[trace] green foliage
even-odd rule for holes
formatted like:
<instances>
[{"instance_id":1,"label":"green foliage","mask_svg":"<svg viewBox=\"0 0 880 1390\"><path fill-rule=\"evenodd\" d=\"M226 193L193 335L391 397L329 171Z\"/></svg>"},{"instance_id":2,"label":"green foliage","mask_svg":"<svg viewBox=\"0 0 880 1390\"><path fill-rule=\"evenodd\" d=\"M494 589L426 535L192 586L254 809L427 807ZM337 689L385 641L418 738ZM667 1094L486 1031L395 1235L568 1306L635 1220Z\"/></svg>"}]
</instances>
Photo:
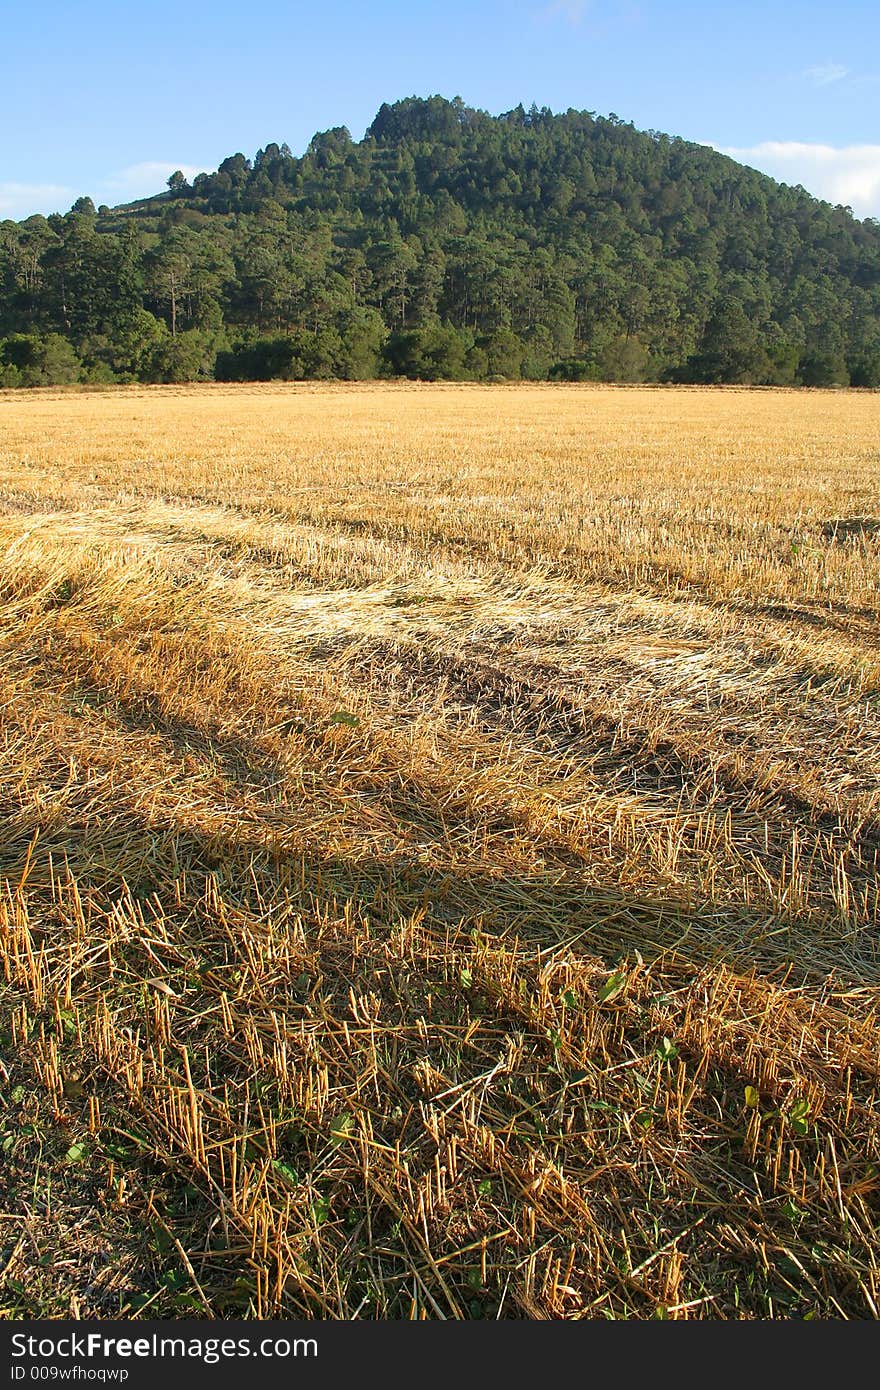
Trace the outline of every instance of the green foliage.
<instances>
[{"instance_id":1,"label":"green foliage","mask_svg":"<svg viewBox=\"0 0 880 1390\"><path fill-rule=\"evenodd\" d=\"M41 386L70 384L79 380L82 364L72 344L58 333L43 334L14 334L0 341L0 386Z\"/></svg>"},{"instance_id":2,"label":"green foliage","mask_svg":"<svg viewBox=\"0 0 880 1390\"><path fill-rule=\"evenodd\" d=\"M360 723L360 719L354 714L340 709L330 716L328 720L328 725L340 725L353 728L359 727Z\"/></svg>"},{"instance_id":3,"label":"green foliage","mask_svg":"<svg viewBox=\"0 0 880 1390\"><path fill-rule=\"evenodd\" d=\"M767 359L765 381L772 385L792 385L796 383L800 352L795 345L781 338L765 345Z\"/></svg>"},{"instance_id":4,"label":"green foliage","mask_svg":"<svg viewBox=\"0 0 880 1390\"><path fill-rule=\"evenodd\" d=\"M849 374L843 354L839 352L818 352L807 355L801 362L797 375L802 385L815 387L826 387L849 384Z\"/></svg>"},{"instance_id":5,"label":"green foliage","mask_svg":"<svg viewBox=\"0 0 880 1390\"><path fill-rule=\"evenodd\" d=\"M802 1098L795 1101L790 1108L786 1117L789 1125L796 1134L803 1137L807 1136L811 1131L810 1110L809 1102Z\"/></svg>"},{"instance_id":6,"label":"green foliage","mask_svg":"<svg viewBox=\"0 0 880 1390\"><path fill-rule=\"evenodd\" d=\"M521 378L525 347L523 342L511 328L500 328L482 343L486 353L488 375L510 379L517 379Z\"/></svg>"},{"instance_id":7,"label":"green foliage","mask_svg":"<svg viewBox=\"0 0 880 1390\"><path fill-rule=\"evenodd\" d=\"M707 323L701 339L699 351L689 359L678 379L711 384L727 383L740 384L766 383L771 370L768 356L763 346L755 323L746 313L741 301L727 297L717 305Z\"/></svg>"},{"instance_id":8,"label":"green foliage","mask_svg":"<svg viewBox=\"0 0 880 1390\"><path fill-rule=\"evenodd\" d=\"M210 341L203 332L193 330L180 333L173 337L166 335L159 339L145 358L140 375L145 381L161 383L182 383L196 380L201 376L207 376L213 365L213 356L210 351Z\"/></svg>"},{"instance_id":9,"label":"green foliage","mask_svg":"<svg viewBox=\"0 0 880 1390\"><path fill-rule=\"evenodd\" d=\"M566 359L553 364L548 374L550 380L574 382L582 381L599 380L602 375L597 364L591 360L584 358L582 359Z\"/></svg>"},{"instance_id":10,"label":"green foliage","mask_svg":"<svg viewBox=\"0 0 880 1390\"><path fill-rule=\"evenodd\" d=\"M875 389L880 387L880 347L873 350L867 350L851 359L848 365L851 386Z\"/></svg>"},{"instance_id":11,"label":"green foliage","mask_svg":"<svg viewBox=\"0 0 880 1390\"><path fill-rule=\"evenodd\" d=\"M458 330L450 325L434 325L423 329L416 329L392 335L385 350L386 371L389 375L428 380L460 380L469 378L468 356L474 345L473 336L465 330Z\"/></svg>"},{"instance_id":12,"label":"green foliage","mask_svg":"<svg viewBox=\"0 0 880 1390\"><path fill-rule=\"evenodd\" d=\"M354 1115L350 1112L343 1112L330 1124L330 1142L337 1146L353 1135L356 1127Z\"/></svg>"},{"instance_id":13,"label":"green foliage","mask_svg":"<svg viewBox=\"0 0 880 1390\"><path fill-rule=\"evenodd\" d=\"M610 1002L619 996L626 987L628 977L625 972L619 971L612 974L598 993L598 999L600 1003Z\"/></svg>"},{"instance_id":14,"label":"green foliage","mask_svg":"<svg viewBox=\"0 0 880 1390\"><path fill-rule=\"evenodd\" d=\"M880 229L700 146L586 112L517 108L497 118L435 95L383 105L360 143L343 126L315 134L302 158L271 142L251 160L238 152L189 184L179 169L157 196L115 211L80 197L67 214L0 223L0 386L60 384L66 381L191 380L214 374L225 380L409 377L427 379L681 380L703 382L877 386L880 382Z\"/></svg>"},{"instance_id":15,"label":"green foliage","mask_svg":"<svg viewBox=\"0 0 880 1390\"><path fill-rule=\"evenodd\" d=\"M636 382L647 380L650 374L650 353L637 337L623 338L618 337L606 345L599 356L599 367L602 379L609 381Z\"/></svg>"},{"instance_id":16,"label":"green foliage","mask_svg":"<svg viewBox=\"0 0 880 1390\"><path fill-rule=\"evenodd\" d=\"M365 306L344 311L338 320L339 346L335 362L336 374L347 380L362 380L376 378L380 373L383 360L383 349L388 337L388 331L378 310Z\"/></svg>"}]
</instances>

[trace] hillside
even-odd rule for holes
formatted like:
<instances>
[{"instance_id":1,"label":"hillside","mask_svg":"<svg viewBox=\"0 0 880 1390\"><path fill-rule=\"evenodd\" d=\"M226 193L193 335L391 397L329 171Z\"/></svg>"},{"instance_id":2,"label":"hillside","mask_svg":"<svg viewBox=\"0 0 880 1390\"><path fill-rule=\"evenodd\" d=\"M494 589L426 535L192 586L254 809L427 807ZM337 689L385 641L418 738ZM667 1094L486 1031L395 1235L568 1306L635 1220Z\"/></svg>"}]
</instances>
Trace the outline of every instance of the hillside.
<instances>
[{"instance_id":1,"label":"hillside","mask_svg":"<svg viewBox=\"0 0 880 1390\"><path fill-rule=\"evenodd\" d=\"M411 376L432 379L546 378L875 385L880 383L880 225L814 199L702 146L589 112L516 109L498 117L435 96L383 105L360 143L343 126L315 135L302 158L273 143L250 159L238 152L190 184L179 174L165 193L113 210L79 198L69 214L0 223L0 384L266 378Z\"/></svg>"}]
</instances>

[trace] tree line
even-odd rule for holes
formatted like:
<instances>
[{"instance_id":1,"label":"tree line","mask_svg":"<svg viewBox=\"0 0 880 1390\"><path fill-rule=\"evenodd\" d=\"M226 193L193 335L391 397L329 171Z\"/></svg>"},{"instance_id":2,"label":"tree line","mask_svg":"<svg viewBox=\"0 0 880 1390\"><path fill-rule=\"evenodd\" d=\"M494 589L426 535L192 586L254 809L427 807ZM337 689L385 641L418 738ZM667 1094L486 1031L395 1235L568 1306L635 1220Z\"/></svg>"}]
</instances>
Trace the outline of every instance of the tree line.
<instances>
[{"instance_id":1,"label":"tree line","mask_svg":"<svg viewBox=\"0 0 880 1390\"><path fill-rule=\"evenodd\" d=\"M880 223L831 206L703 147L596 113L519 107L497 118L438 96L383 105L361 142L343 126L316 134L301 157L272 143L250 160L238 152L190 183L177 171L157 196L112 210L80 197L68 213L0 223L0 385L397 377L454 380L530 379L880 385Z\"/></svg>"}]
</instances>

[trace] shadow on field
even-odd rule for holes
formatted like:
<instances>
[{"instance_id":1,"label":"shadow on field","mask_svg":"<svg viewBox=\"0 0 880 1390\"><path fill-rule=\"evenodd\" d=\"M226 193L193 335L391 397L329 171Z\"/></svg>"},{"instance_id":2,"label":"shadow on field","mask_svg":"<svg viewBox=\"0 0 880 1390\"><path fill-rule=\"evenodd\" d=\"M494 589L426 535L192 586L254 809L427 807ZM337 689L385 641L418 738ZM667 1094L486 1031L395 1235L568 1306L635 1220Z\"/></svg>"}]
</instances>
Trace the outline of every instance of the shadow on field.
<instances>
[{"instance_id":1,"label":"shadow on field","mask_svg":"<svg viewBox=\"0 0 880 1390\"><path fill-rule=\"evenodd\" d=\"M347 903L390 929L418 912L426 929L443 934L479 929L484 935L519 939L532 949L570 948L611 965L638 950L648 962L671 949L683 969L726 964L746 974L786 975L790 984L821 984L829 977L858 986L880 981L877 928L866 928L844 941L842 936L817 939L815 924L797 915L773 918L738 904L636 894L613 885L594 886L585 881L586 864L575 855L517 876L483 862L432 863L430 847L397 847L384 858L366 848L345 856L321 850L318 836L285 824L284 807L271 806L272 823L250 821L211 834L180 822L147 817L140 811L119 804L111 816L89 814L41 827L38 814L19 824L19 834L0 848L0 874L13 888L27 867L28 894L49 891L50 857L56 882L67 869L76 881L80 896L105 911L127 891L137 900L157 899L172 918L181 911L180 883L185 883L183 906L203 901L210 882L232 904L259 916L276 910L312 916L317 911L342 912ZM42 832L29 863L28 847L37 828ZM450 824L437 818L435 823L448 837Z\"/></svg>"},{"instance_id":2,"label":"shadow on field","mask_svg":"<svg viewBox=\"0 0 880 1390\"><path fill-rule=\"evenodd\" d=\"M445 693L478 713L483 727L508 737L512 732L526 736L532 747L565 757L576 754L608 790L674 796L676 805L698 812L708 810L716 815L784 817L787 853L792 827L832 837L845 834L852 848L875 856L880 849L880 826L859 818L858 830L846 825L845 816L804 797L790 785L767 786L758 773L741 772L735 755L745 750L756 760L766 756L742 727L729 738L731 757L727 764L703 748L672 737L658 739L652 731L632 723L623 732L618 720L554 685L554 673L540 668L508 670L474 653L468 660L424 651L402 652L392 644L377 640L362 644L370 659L388 670L405 661L408 687L423 689L427 699L442 681ZM621 663L621 678L630 673Z\"/></svg>"},{"instance_id":3,"label":"shadow on field","mask_svg":"<svg viewBox=\"0 0 880 1390\"><path fill-rule=\"evenodd\" d=\"M880 536L880 517L855 516L831 519L822 524L821 533L824 539L830 542L858 542L864 539L872 539Z\"/></svg>"},{"instance_id":4,"label":"shadow on field","mask_svg":"<svg viewBox=\"0 0 880 1390\"><path fill-rule=\"evenodd\" d=\"M312 809L307 789L296 805L283 760L258 740L166 714L148 694L132 701L99 699L100 740L121 732L159 735L181 767L158 797L149 785L156 766L146 762L139 781L136 750L113 805L96 802L87 776L72 785L64 761L34 784L0 844L0 872L14 888L28 865L29 888L48 883L48 854L58 870L66 861L81 890L112 898L126 886L139 897L173 901L181 875L204 882L213 873L234 902L255 893L262 904L314 908L314 903L349 902L392 923L417 911L438 931L478 925L486 932L519 936L542 948L576 941L578 949L610 960L637 949L647 956L674 948L680 960L726 962L765 973L791 968L795 978L816 982L830 975L862 984L878 978L877 926L817 925L815 916L687 894L687 888L639 893L630 886L638 870L638 852L620 851L619 872L629 883L614 883L615 867L606 850L598 869L552 828L536 832L500 795L496 805L473 805L449 788L374 767L348 790L340 785ZM407 670L417 692L436 689L439 681L496 734L521 733L533 747L580 760L609 789L663 797L673 812L686 791L685 812L733 818L736 844L747 843L763 798L758 783L669 740L659 743L638 726L622 737L618 724L550 687L540 673L507 672L488 662L470 663L427 655ZM772 788L765 811L774 813L766 865L771 871L798 828L804 860L821 839L839 835L865 857L860 872L876 878L877 826L847 826L787 788ZM267 732L277 735L289 727L316 779L327 753L326 728L281 705L277 712L293 715ZM512 874L490 854L508 835L534 848L534 869ZM353 848L341 857L321 835L322 817ZM189 783L208 773L214 801L193 799ZM371 652L387 675L401 654L379 644ZM82 774L88 774L88 750L77 753ZM213 814L218 830L205 829Z\"/></svg>"},{"instance_id":5,"label":"shadow on field","mask_svg":"<svg viewBox=\"0 0 880 1390\"><path fill-rule=\"evenodd\" d=\"M539 666L511 668L478 652L463 658L374 638L359 644L365 663L382 671L389 688L398 683L429 701L441 685L448 700L460 703L462 720L476 716L476 728L505 739L514 733L547 760L546 776L568 776L573 766L583 766L607 794L663 799L688 821L707 813L719 820L729 816L732 839L745 846L761 831L762 863L773 875L791 852L792 831L797 831L803 857L811 860L816 881L822 880L824 852L831 846L849 852L852 887L860 890L874 881L880 856L880 824L854 810L833 810L779 781L765 783L762 750L750 741L747 727L731 733L722 757L681 736L658 737L648 728L631 723L622 731L620 723L582 697L555 686L554 675ZM182 759L196 754L234 786L266 794L285 781L285 766L253 737L229 736L222 728L199 726L165 710L147 691L130 700L115 695L111 706L100 704L101 714L129 732L160 734ZM375 783L384 803L405 825L413 820L413 799L418 800L417 825L444 841L451 826L477 823L477 816L445 808L440 816L427 791L409 779L406 795L390 793L391 776ZM266 732L296 737L312 756L324 756L324 731L298 711ZM560 865L576 868L583 862L552 835L540 834L535 839ZM521 834L521 824L500 806L488 828ZM267 821L275 822L279 807L266 804ZM487 825L485 812L479 813L479 828Z\"/></svg>"},{"instance_id":6,"label":"shadow on field","mask_svg":"<svg viewBox=\"0 0 880 1390\"><path fill-rule=\"evenodd\" d=\"M777 977L794 965L786 985L822 984L828 973L859 986L877 978L877 966L840 951L821 965L806 922L772 923L730 905L656 901L621 889L592 887L565 865L514 875L474 861L440 866L399 850L385 858L367 851L346 856L323 849L315 836L300 847L279 822L277 844L267 843L263 821L207 833L180 820L152 817L124 802L98 818L85 797L80 814L64 825L47 824L31 859L28 886L35 948L58 941L60 892L49 893L49 853L53 855L56 883L65 858L100 954L101 918L126 894L138 902L148 926L154 903L160 909L172 983L185 992L200 1019L207 982L217 1022L217 990L228 988L237 1012L235 1033L213 1032L211 1069L200 1074L200 1048L191 1046L196 1087L217 1093L239 1074L241 1030L251 1010L265 1018L275 1007L295 1020L314 992L335 1104L353 1104L359 1067L367 1065L372 1024L350 1041L351 991L381 998L392 1060L373 1110L379 1144L403 1143L417 1178L430 1171L438 1152L418 1118L423 1070L429 1063L442 1098L484 1081L509 1037L527 1035L532 1075L558 1075L551 1013L523 1014L516 995L495 999L465 975L480 952L468 934L522 941L532 982L555 949L595 958L608 969L640 950L647 963L673 949L675 968L656 977L679 996L708 963ZM696 1068L711 1060L710 1099L697 1098L691 1117L700 1141L677 1146L674 1165L676 1203L698 1192L711 1217L705 1231L752 1199L754 1162L748 1156L741 1097L763 1055L760 1039L746 1059L737 1033L718 1025L700 1049L682 1036L682 1053ZM630 1232L637 1260L650 1259L663 1240L677 1238L697 1269L720 1266L730 1280L743 1268L743 1247L721 1240L704 1247L690 1208L686 1229L675 1206L672 1220L654 1235ZM644 1185L632 1160L633 1138L615 1130L614 1153L595 1175L614 1171L620 1194L606 1198L586 1164L590 1207L612 1229L621 1229L621 1206L645 1201ZM820 1027L817 1040L805 1035L796 1059L821 1077L837 1104L843 1093L868 1111L876 1071L853 1053L843 1076L825 1062ZM282 930L301 914L304 928L291 958L304 962L245 991L247 966L265 925L276 915ZM522 1121L550 1104L515 1084L511 1090L482 1091L486 1122L504 1130L516 1121L523 1154L539 1150L546 1131ZM169 1186L168 1209L177 1204L183 1246L204 1253L217 1219L211 1207L183 1202L188 1168L176 1156L158 1176ZM642 1054L653 1059L657 1040L643 1003L632 999L605 1075L623 1078ZM117 952L137 979L155 975L155 954L148 955L129 906L122 903ZM407 1241L388 1235L395 1212L372 1194L373 1212L393 1272L406 1263ZM787 1249L792 1226L780 1202L768 1202L760 1215L772 1251ZM208 1270L219 1298L228 1297L243 1266L239 1247ZM0 874L16 884L25 869L26 851L0 842ZM398 950L385 953L383 936L418 913L421 932ZM644 1113L644 1098L623 1080L601 1115L626 1102L633 1114ZM840 1135L837 1152L846 1181L863 1173L863 1148L854 1157ZM85 990L105 988L100 956L79 974ZM565 1138L568 1182L584 1159L576 1134ZM440 998L449 1015L425 1027L432 997ZM698 980L695 1006L723 1010ZM145 1285L144 1275L129 1254L129 1292ZM354 1240L336 1256L344 1270L360 1256ZM311 1173L317 1154L299 1137L297 1153ZM88 1208L90 1197L74 1172L67 1185ZM779 1302L793 1286L776 1280L771 1263L772 1296ZM450 1024L460 1052L451 1061L446 1024ZM850 1276L834 1267L830 1274L849 1291ZM814 1252L809 1271L822 1271L822 1257ZM112 1094L98 1089L112 1115Z\"/></svg>"}]
</instances>

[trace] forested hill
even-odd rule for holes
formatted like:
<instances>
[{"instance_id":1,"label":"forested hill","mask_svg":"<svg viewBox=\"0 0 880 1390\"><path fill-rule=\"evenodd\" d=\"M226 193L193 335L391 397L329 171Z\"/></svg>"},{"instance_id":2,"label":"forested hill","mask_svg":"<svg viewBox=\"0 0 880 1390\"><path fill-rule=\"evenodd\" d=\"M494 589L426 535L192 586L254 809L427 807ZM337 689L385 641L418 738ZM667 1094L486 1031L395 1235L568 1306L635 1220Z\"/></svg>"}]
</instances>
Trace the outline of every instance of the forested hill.
<instances>
[{"instance_id":1,"label":"forested hill","mask_svg":"<svg viewBox=\"0 0 880 1390\"><path fill-rule=\"evenodd\" d=\"M157 197L112 210L81 197L68 214L0 223L0 384L318 377L418 376L429 379L551 378L880 385L880 224L816 200L702 146L586 112L518 109L497 117L433 96L383 106L360 143L343 126L315 135L303 157L272 143L250 160L237 153L190 184L178 173Z\"/></svg>"}]
</instances>

